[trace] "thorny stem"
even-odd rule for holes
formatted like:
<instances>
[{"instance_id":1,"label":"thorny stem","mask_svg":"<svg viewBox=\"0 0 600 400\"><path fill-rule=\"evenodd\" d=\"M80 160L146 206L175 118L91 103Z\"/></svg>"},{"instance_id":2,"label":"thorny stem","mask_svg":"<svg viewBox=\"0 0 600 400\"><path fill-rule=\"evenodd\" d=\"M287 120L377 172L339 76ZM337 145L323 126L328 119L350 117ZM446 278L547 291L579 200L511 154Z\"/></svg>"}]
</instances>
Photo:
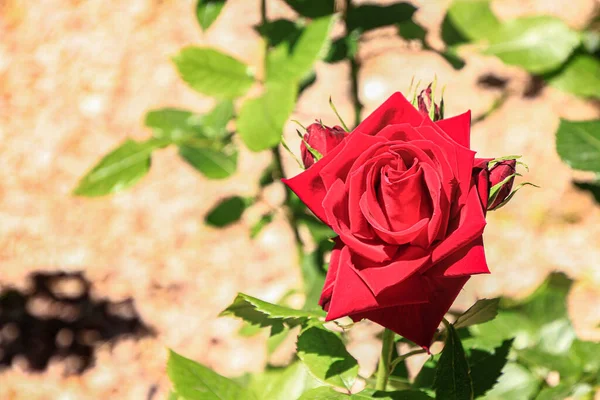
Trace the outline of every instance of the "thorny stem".
<instances>
[{"instance_id":1,"label":"thorny stem","mask_svg":"<svg viewBox=\"0 0 600 400\"><path fill-rule=\"evenodd\" d=\"M303 252L303 243L298 228L297 219L293 211L289 209L290 193L286 188L285 204L289 206L284 211L287 220L293 232L298 252L302 260ZM274 165L274 170L273 174L275 179L280 179L284 177L284 174L281 155L279 146L272 148L273 163ZM268 23L267 12L267 0L261 0L261 21L262 25L266 25ZM266 68L267 57L269 48L269 44L267 40L265 40L265 44L263 66Z\"/></svg>"},{"instance_id":2,"label":"thorny stem","mask_svg":"<svg viewBox=\"0 0 600 400\"><path fill-rule=\"evenodd\" d=\"M376 379L376 390L385 390L387 386L388 379L391 372L390 364L394 343L394 332L386 328L383 334L383 339L381 355L379 360Z\"/></svg>"}]
</instances>

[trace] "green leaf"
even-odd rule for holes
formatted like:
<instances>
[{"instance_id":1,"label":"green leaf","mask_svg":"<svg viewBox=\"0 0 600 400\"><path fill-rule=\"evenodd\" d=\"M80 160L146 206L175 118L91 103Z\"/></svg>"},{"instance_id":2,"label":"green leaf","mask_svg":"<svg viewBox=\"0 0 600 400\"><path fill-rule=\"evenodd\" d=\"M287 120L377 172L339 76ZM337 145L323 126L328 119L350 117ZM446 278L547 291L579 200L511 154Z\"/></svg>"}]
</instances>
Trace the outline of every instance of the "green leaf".
<instances>
[{"instance_id":1,"label":"green leaf","mask_svg":"<svg viewBox=\"0 0 600 400\"><path fill-rule=\"evenodd\" d=\"M401 37L407 40L416 40L422 43L424 48L428 48L425 40L427 32L424 28L411 20L407 20L398 24L399 33Z\"/></svg>"},{"instance_id":2,"label":"green leaf","mask_svg":"<svg viewBox=\"0 0 600 400\"><path fill-rule=\"evenodd\" d=\"M102 158L98 164L81 179L78 185L73 192L74 195L92 197L105 195L117 192L132 186L140 180L149 170L151 162L151 155L152 151L168 144L168 142L154 139L143 142L139 142L129 139Z\"/></svg>"},{"instance_id":3,"label":"green leaf","mask_svg":"<svg viewBox=\"0 0 600 400\"><path fill-rule=\"evenodd\" d=\"M308 310L312 310L318 308L318 304L325 281L325 274L322 268L323 258L323 254L318 250L308 254L302 254L301 269L303 280L305 299L305 303L303 309Z\"/></svg>"},{"instance_id":4,"label":"green leaf","mask_svg":"<svg viewBox=\"0 0 600 400\"><path fill-rule=\"evenodd\" d=\"M203 115L201 119L204 135L209 138L221 139L225 137L228 132L226 128L229 121L233 118L234 112L234 107L231 100L225 100L216 104L216 106L208 113Z\"/></svg>"},{"instance_id":5,"label":"green leaf","mask_svg":"<svg viewBox=\"0 0 600 400\"><path fill-rule=\"evenodd\" d=\"M223 179L229 177L235 172L237 165L237 151L227 152L201 146L196 146L192 144L179 145L179 153L181 157L193 167L209 179Z\"/></svg>"},{"instance_id":6,"label":"green leaf","mask_svg":"<svg viewBox=\"0 0 600 400\"><path fill-rule=\"evenodd\" d=\"M493 353L485 351L474 349L470 351L469 359L469 363L473 385L474 398L484 395L488 391L493 388L501 374L502 369L505 367L508 355L512 345L513 339L503 341L501 346L496 348Z\"/></svg>"},{"instance_id":7,"label":"green leaf","mask_svg":"<svg viewBox=\"0 0 600 400\"><path fill-rule=\"evenodd\" d=\"M285 42L289 42L294 43L298 38L302 32L302 25L296 23L290 20L282 19L276 19L255 27L255 28L267 41L270 47L275 47Z\"/></svg>"},{"instance_id":8,"label":"green leaf","mask_svg":"<svg viewBox=\"0 0 600 400\"><path fill-rule=\"evenodd\" d=\"M205 222L209 225L217 227L224 227L238 221L241 217L244 211L250 202L243 198L238 196L234 196L225 199L209 211L205 218Z\"/></svg>"},{"instance_id":9,"label":"green leaf","mask_svg":"<svg viewBox=\"0 0 600 400\"><path fill-rule=\"evenodd\" d=\"M560 19L547 16L535 16L515 19L502 24L500 28L490 34L488 46L484 46L484 53L497 56L507 64L520 66L530 72L537 73L542 73L550 71L558 67L566 61L572 52L580 44L580 37L577 32L572 30Z\"/></svg>"},{"instance_id":10,"label":"green leaf","mask_svg":"<svg viewBox=\"0 0 600 400\"><path fill-rule=\"evenodd\" d=\"M399 24L403 22L411 20L416 8L407 2L401 2L383 6L371 4L365 4L350 8L347 17L347 27L349 32L356 30L362 32L386 26Z\"/></svg>"},{"instance_id":11,"label":"green leaf","mask_svg":"<svg viewBox=\"0 0 600 400\"><path fill-rule=\"evenodd\" d=\"M153 110L147 113L144 121L145 125L153 130L154 137L175 141L184 139L190 136L203 136L202 121L202 116L186 110L171 108L163 108L161 109Z\"/></svg>"},{"instance_id":12,"label":"green leaf","mask_svg":"<svg viewBox=\"0 0 600 400\"><path fill-rule=\"evenodd\" d=\"M268 53L266 66L267 72L267 81L299 81L311 72L316 61L326 56L330 45L330 40L329 35L336 19L336 15L332 15L314 20L304 28L299 36L295 34Z\"/></svg>"},{"instance_id":13,"label":"green leaf","mask_svg":"<svg viewBox=\"0 0 600 400\"><path fill-rule=\"evenodd\" d=\"M258 235L267 225L271 223L274 217L275 216L271 213L267 213L267 214L262 215L260 219L251 227L250 232L250 238L255 239Z\"/></svg>"},{"instance_id":14,"label":"green leaf","mask_svg":"<svg viewBox=\"0 0 600 400\"><path fill-rule=\"evenodd\" d=\"M445 345L440 357L437 367L433 385L435 389L436 398L448 400L469 400L473 399L473 385L466 356L459 336L453 326L449 325Z\"/></svg>"},{"instance_id":15,"label":"green leaf","mask_svg":"<svg viewBox=\"0 0 600 400\"><path fill-rule=\"evenodd\" d=\"M253 151L259 151L268 149L278 144L283 133L284 125L294 108L296 99L297 89L296 84L289 82L267 83L265 92L261 96L257 98L246 100L241 109L237 121L237 129L240 136L243 141L248 148Z\"/></svg>"},{"instance_id":16,"label":"green leaf","mask_svg":"<svg viewBox=\"0 0 600 400\"><path fill-rule=\"evenodd\" d=\"M593 54L600 50L600 31L589 30L582 33L582 43L584 48L588 53Z\"/></svg>"},{"instance_id":17,"label":"green leaf","mask_svg":"<svg viewBox=\"0 0 600 400\"><path fill-rule=\"evenodd\" d=\"M234 316L243 319L249 323L263 327L270 326L284 322L291 327L302 324L311 318L319 318L321 315L312 312L297 310L263 301L245 294L239 293L233 303L222 312L219 316Z\"/></svg>"},{"instance_id":18,"label":"green leaf","mask_svg":"<svg viewBox=\"0 0 600 400\"><path fill-rule=\"evenodd\" d=\"M333 14L335 10L334 5L335 0L320 0L316 1L312 0L284 0L288 5L301 15L312 19L322 17L328 15Z\"/></svg>"},{"instance_id":19,"label":"green leaf","mask_svg":"<svg viewBox=\"0 0 600 400\"><path fill-rule=\"evenodd\" d=\"M198 0L196 8L196 16L199 23L203 30L207 30L218 17L222 9L225 4L225 0Z\"/></svg>"},{"instance_id":20,"label":"green leaf","mask_svg":"<svg viewBox=\"0 0 600 400\"><path fill-rule=\"evenodd\" d=\"M483 299L479 300L465 312L457 318L453 325L457 329L487 322L495 318L498 313L499 297L494 299Z\"/></svg>"},{"instance_id":21,"label":"green leaf","mask_svg":"<svg viewBox=\"0 0 600 400\"><path fill-rule=\"evenodd\" d=\"M336 391L332 388L328 387L320 387L304 393L298 400L363 400L367 399L390 400L428 400L432 398L423 392L413 390L391 391L393 392L383 391L378 391L371 389L367 389L355 394L347 394Z\"/></svg>"},{"instance_id":22,"label":"green leaf","mask_svg":"<svg viewBox=\"0 0 600 400\"><path fill-rule=\"evenodd\" d=\"M577 55L568 62L560 72L548 79L550 85L563 91L584 97L593 97L600 98L600 60L595 57L587 55Z\"/></svg>"},{"instance_id":23,"label":"green leaf","mask_svg":"<svg viewBox=\"0 0 600 400\"><path fill-rule=\"evenodd\" d=\"M497 384L482 398L486 400L530 400L533 396L539 390L540 380L527 369L515 363L509 362L504 368Z\"/></svg>"},{"instance_id":24,"label":"green leaf","mask_svg":"<svg viewBox=\"0 0 600 400\"><path fill-rule=\"evenodd\" d=\"M300 362L295 362L284 368L271 368L262 373L253 375L248 388L253 391L258 399L279 400L294 400L299 398L305 391L322 385L309 373L304 365Z\"/></svg>"},{"instance_id":25,"label":"green leaf","mask_svg":"<svg viewBox=\"0 0 600 400\"><path fill-rule=\"evenodd\" d=\"M220 375L208 368L198 363L184 357L171 350L167 366L167 372L178 396L187 400L238 400L242 399L253 400L257 400L254 395L231 380Z\"/></svg>"},{"instance_id":26,"label":"green leaf","mask_svg":"<svg viewBox=\"0 0 600 400\"><path fill-rule=\"evenodd\" d=\"M500 22L493 13L490 8L490 0L454 0L448 10L448 15L452 21L455 28L465 37L472 41L478 41L490 37L494 32L500 28Z\"/></svg>"},{"instance_id":27,"label":"green leaf","mask_svg":"<svg viewBox=\"0 0 600 400\"><path fill-rule=\"evenodd\" d=\"M515 347L520 348L527 347L536 343L538 339L537 335L538 329L527 316L513 311L501 311L495 319L486 323L470 327L469 331L474 336L463 341L465 347L482 349L490 351L499 346L507 339L515 338Z\"/></svg>"},{"instance_id":28,"label":"green leaf","mask_svg":"<svg viewBox=\"0 0 600 400\"><path fill-rule=\"evenodd\" d=\"M600 173L600 120L582 121L575 121L561 120L559 128L556 134L556 145L557 151L562 160L572 168Z\"/></svg>"},{"instance_id":29,"label":"green leaf","mask_svg":"<svg viewBox=\"0 0 600 400\"><path fill-rule=\"evenodd\" d=\"M315 326L311 326L302 331L298 337L297 346L297 355L316 378L323 382L337 387L344 388L349 390L353 385L358 373L358 363L347 351L344 344L336 334L323 328Z\"/></svg>"},{"instance_id":30,"label":"green leaf","mask_svg":"<svg viewBox=\"0 0 600 400\"><path fill-rule=\"evenodd\" d=\"M172 58L182 79L193 89L203 94L219 98L226 98L230 99L242 96L246 93L254 81L253 76L249 69L249 67L240 61L228 55L213 49L189 46L181 50L179 54Z\"/></svg>"}]
</instances>

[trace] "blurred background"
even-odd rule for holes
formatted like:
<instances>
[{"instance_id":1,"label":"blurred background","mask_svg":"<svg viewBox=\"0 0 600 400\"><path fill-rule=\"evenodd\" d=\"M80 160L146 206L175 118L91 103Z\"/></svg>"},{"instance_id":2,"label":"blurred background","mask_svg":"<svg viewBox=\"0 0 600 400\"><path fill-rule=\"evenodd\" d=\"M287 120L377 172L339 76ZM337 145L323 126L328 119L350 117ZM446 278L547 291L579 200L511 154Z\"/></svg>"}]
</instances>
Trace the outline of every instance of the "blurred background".
<instances>
[{"instance_id":1,"label":"blurred background","mask_svg":"<svg viewBox=\"0 0 600 400\"><path fill-rule=\"evenodd\" d=\"M258 0L229 0L209 30L199 30L193 0L0 0L0 304L0 399L163 399L170 388L164 372L168 346L230 377L262 369L266 363L265 336L239 336L240 321L217 317L239 291L273 302L301 283L293 234L283 217L278 216L252 239L248 232L264 210L279 206L285 196L281 183L273 182L240 221L221 230L205 225L204 216L219 200L231 195L253 196L259 189L258 178L272 154L240 150L237 170L228 180L208 180L180 160L174 148L155 153L150 173L133 188L111 196L96 198L73 197L71 192L88 169L127 137L137 139L149 136L142 119L149 109L170 106L205 112L214 105L214 99L195 93L179 77L170 59L186 45L208 45L236 57L261 74L264 45L254 27L261 21ZM599 119L600 103L552 88L520 67L510 66L495 57L465 52L466 67L456 71L441 55L397 34L394 26L370 30L358 42L358 94L365 116L395 91L407 92L412 78L429 83L436 75L439 87L445 85L446 116L473 110L472 147L481 157L520 154L531 169L526 178L542 188L524 188L508 206L489 215L485 238L491 275L472 278L457 302L457 308L467 308L475 298L503 295L520 298L527 296L553 271L563 271L575 281L568 297L568 310L577 335L584 340L600 341L600 210L592 192L575 183L594 176L570 170L557 155L554 136L561 118L572 120ZM353 120L349 61L316 62L316 81L301 93L292 117L307 125L317 118L331 126L338 123L327 102L331 95L342 117ZM586 28L598 15L598 0L495 0L490 5L500 20L531 15L557 16L576 31ZM415 0L415 21L427 30L427 42L434 48L444 47L440 31L449 0ZM358 358L374 368L379 344L367 331L350 350ZM280 0L269 0L268 18L296 18L294 10ZM292 149L299 147L293 122L286 123L285 134ZM299 172L291 157L282 157L287 175ZM287 358L294 344L292 340L276 356ZM343 35L343 27L335 26L332 34Z\"/></svg>"}]
</instances>

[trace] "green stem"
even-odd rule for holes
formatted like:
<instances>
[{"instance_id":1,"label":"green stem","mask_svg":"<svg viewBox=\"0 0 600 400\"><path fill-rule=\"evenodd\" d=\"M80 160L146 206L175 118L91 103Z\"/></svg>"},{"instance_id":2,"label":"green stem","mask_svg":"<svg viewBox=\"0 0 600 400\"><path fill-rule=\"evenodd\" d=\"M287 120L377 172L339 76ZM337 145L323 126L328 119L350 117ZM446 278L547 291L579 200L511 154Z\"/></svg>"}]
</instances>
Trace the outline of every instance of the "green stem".
<instances>
[{"instance_id":1,"label":"green stem","mask_svg":"<svg viewBox=\"0 0 600 400\"><path fill-rule=\"evenodd\" d=\"M414 355L426 353L426 350L422 349L418 349L420 350L415 350L399 356L391 362L390 367L390 373L393 372L397 365L401 362L410 357Z\"/></svg>"},{"instance_id":2,"label":"green stem","mask_svg":"<svg viewBox=\"0 0 600 400\"><path fill-rule=\"evenodd\" d=\"M388 379L391 372L390 366L392 353L394 344L394 332L386 328L383 334L383 339L381 355L379 361L377 372L376 383L375 390L385 390L387 386Z\"/></svg>"},{"instance_id":3,"label":"green stem","mask_svg":"<svg viewBox=\"0 0 600 400\"><path fill-rule=\"evenodd\" d=\"M351 69L351 95L354 106L354 123L353 128L359 124L361 120L361 115L363 106L360 101L358 94L359 90L358 85L358 74L360 67L360 65L357 59L356 54L353 54L347 58L349 58ZM348 16L353 6L351 0L346 0L345 12L344 13L344 18L346 29L346 35L349 36L353 33L349 31Z\"/></svg>"}]
</instances>

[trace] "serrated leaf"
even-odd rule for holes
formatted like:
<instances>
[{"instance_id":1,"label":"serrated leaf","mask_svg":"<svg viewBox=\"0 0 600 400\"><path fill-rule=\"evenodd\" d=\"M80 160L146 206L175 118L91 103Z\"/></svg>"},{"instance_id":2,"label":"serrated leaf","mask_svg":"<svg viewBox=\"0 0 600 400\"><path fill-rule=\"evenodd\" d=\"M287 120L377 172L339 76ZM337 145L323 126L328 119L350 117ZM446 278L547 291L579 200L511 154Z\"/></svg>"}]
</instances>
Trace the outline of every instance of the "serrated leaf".
<instances>
[{"instance_id":1,"label":"serrated leaf","mask_svg":"<svg viewBox=\"0 0 600 400\"><path fill-rule=\"evenodd\" d=\"M208 368L192 360L186 358L178 354L171 350L167 366L167 372L178 396L190 400L238 400L242 399L253 400L257 400L255 396L250 392L244 389L231 380L220 375Z\"/></svg>"},{"instance_id":2,"label":"serrated leaf","mask_svg":"<svg viewBox=\"0 0 600 400\"><path fill-rule=\"evenodd\" d=\"M587 55L577 55L570 60L559 72L548 79L550 85L564 91L583 97L593 97L600 98L600 60L595 57Z\"/></svg>"},{"instance_id":3,"label":"serrated leaf","mask_svg":"<svg viewBox=\"0 0 600 400\"><path fill-rule=\"evenodd\" d=\"M540 379L535 376L526 368L516 363L508 362L504 368L498 382L483 398L486 400L530 400L539 389L540 383Z\"/></svg>"},{"instance_id":4,"label":"serrated leaf","mask_svg":"<svg viewBox=\"0 0 600 400\"><path fill-rule=\"evenodd\" d=\"M480 299L466 311L457 318L453 325L457 329L483 323L494 319L498 313L498 309L500 298L496 298L494 299Z\"/></svg>"},{"instance_id":5,"label":"serrated leaf","mask_svg":"<svg viewBox=\"0 0 600 400\"><path fill-rule=\"evenodd\" d=\"M161 140L153 139L143 142L138 142L127 138L125 142L105 156L81 179L78 185L73 192L74 195L92 197L105 195L117 192L123 190L132 186L140 180L149 171L152 151L168 144L169 143Z\"/></svg>"},{"instance_id":6,"label":"serrated leaf","mask_svg":"<svg viewBox=\"0 0 600 400\"><path fill-rule=\"evenodd\" d=\"M353 385L358 373L358 363L347 351L344 344L336 334L321 327L313 326L307 328L300 333L297 343L297 354L300 359L307 367L310 372L318 379L323 382L337 387L344 388L349 390Z\"/></svg>"},{"instance_id":7,"label":"serrated leaf","mask_svg":"<svg viewBox=\"0 0 600 400\"><path fill-rule=\"evenodd\" d=\"M237 129L240 136L246 146L253 151L262 151L277 145L280 141L285 123L294 109L295 105L297 90L296 84L289 82L271 82L266 85L265 92L259 97L247 100L243 104L237 120Z\"/></svg>"},{"instance_id":8,"label":"serrated leaf","mask_svg":"<svg viewBox=\"0 0 600 400\"><path fill-rule=\"evenodd\" d=\"M320 315L307 311L297 310L282 306L266 302L243 293L239 293L233 303L222 312L219 316L234 316L243 319L249 323L263 327L270 326L284 322L291 327L299 325L311 318L319 318Z\"/></svg>"},{"instance_id":9,"label":"serrated leaf","mask_svg":"<svg viewBox=\"0 0 600 400\"><path fill-rule=\"evenodd\" d=\"M561 120L559 128L556 134L556 145L557 151L562 160L572 168L600 173L600 120L582 121L575 121Z\"/></svg>"},{"instance_id":10,"label":"serrated leaf","mask_svg":"<svg viewBox=\"0 0 600 400\"><path fill-rule=\"evenodd\" d=\"M334 13L335 9L335 0L320 0L316 1L312 0L284 0L288 5L301 15L312 19L321 17L329 15Z\"/></svg>"},{"instance_id":11,"label":"serrated leaf","mask_svg":"<svg viewBox=\"0 0 600 400\"><path fill-rule=\"evenodd\" d=\"M232 99L244 95L254 82L253 76L247 65L233 57L213 49L189 46L181 50L173 59L181 78L193 89L203 94L219 98Z\"/></svg>"},{"instance_id":12,"label":"serrated leaf","mask_svg":"<svg viewBox=\"0 0 600 400\"><path fill-rule=\"evenodd\" d=\"M484 47L484 53L497 56L507 64L519 66L532 73L543 73L548 72L558 67L567 60L572 52L580 44L580 37L578 33L572 30L560 19L547 16L537 16L535 17L526 17L514 19L502 24L500 28L490 34L488 38L490 44Z\"/></svg>"},{"instance_id":13,"label":"serrated leaf","mask_svg":"<svg viewBox=\"0 0 600 400\"><path fill-rule=\"evenodd\" d=\"M255 394L258 399L273 400L295 400L299 398L303 392L322 385L309 373L304 365L300 362L295 362L284 368L272 368L268 369L262 373L252 375L249 387Z\"/></svg>"},{"instance_id":14,"label":"serrated leaf","mask_svg":"<svg viewBox=\"0 0 600 400\"><path fill-rule=\"evenodd\" d=\"M488 391L493 388L501 374L502 370L506 364L508 355L512 345L513 339L503 341L503 344L495 349L494 353L475 349L471 350L468 358L473 386L474 397L476 398L483 395Z\"/></svg>"},{"instance_id":15,"label":"serrated leaf","mask_svg":"<svg viewBox=\"0 0 600 400\"><path fill-rule=\"evenodd\" d=\"M147 127L152 128L154 137L174 141L181 140L190 136L203 136L202 121L202 116L186 110L171 108L163 108L161 109L153 110L147 113L144 122Z\"/></svg>"},{"instance_id":16,"label":"serrated leaf","mask_svg":"<svg viewBox=\"0 0 600 400\"><path fill-rule=\"evenodd\" d=\"M237 165L237 151L226 152L201 146L196 146L192 144L179 145L179 153L181 157L193 167L209 179L223 179L229 177L235 172Z\"/></svg>"},{"instance_id":17,"label":"serrated leaf","mask_svg":"<svg viewBox=\"0 0 600 400\"><path fill-rule=\"evenodd\" d=\"M294 35L281 43L267 54L267 81L299 81L311 72L316 61L326 56L331 42L329 36L336 19L335 15L332 15L314 20L303 28L299 36Z\"/></svg>"},{"instance_id":18,"label":"serrated leaf","mask_svg":"<svg viewBox=\"0 0 600 400\"><path fill-rule=\"evenodd\" d=\"M473 400L473 385L467 360L460 338L452 325L449 325L444 348L439 359L433 385L435 389L436 398L448 400Z\"/></svg>"},{"instance_id":19,"label":"serrated leaf","mask_svg":"<svg viewBox=\"0 0 600 400\"><path fill-rule=\"evenodd\" d=\"M386 5L364 4L350 8L347 17L347 28L349 32L356 30L364 32L374 29L397 24L410 20L417 9L407 2L400 2L394 4Z\"/></svg>"},{"instance_id":20,"label":"serrated leaf","mask_svg":"<svg viewBox=\"0 0 600 400\"><path fill-rule=\"evenodd\" d=\"M198 0L196 8L196 16L199 24L203 30L207 30L218 17L221 12L223 7L225 4L225 0Z\"/></svg>"},{"instance_id":21,"label":"serrated leaf","mask_svg":"<svg viewBox=\"0 0 600 400\"><path fill-rule=\"evenodd\" d=\"M241 217L244 211L249 204L249 201L239 196L225 198L209 211L205 218L205 222L209 225L217 227L224 227L238 221Z\"/></svg>"},{"instance_id":22,"label":"serrated leaf","mask_svg":"<svg viewBox=\"0 0 600 400\"><path fill-rule=\"evenodd\" d=\"M358 393L352 394L346 394L338 392L329 387L321 387L306 392L297 400L363 400L367 399L390 400L428 400L432 398L423 392L413 390L391 391L393 392L383 391L378 391L371 389L366 389Z\"/></svg>"},{"instance_id":23,"label":"serrated leaf","mask_svg":"<svg viewBox=\"0 0 600 400\"><path fill-rule=\"evenodd\" d=\"M454 0L451 4L448 10L448 16L452 21L455 28L465 37L472 41L477 41L487 38L500 28L500 22L493 13L491 9L489 0Z\"/></svg>"}]
</instances>

